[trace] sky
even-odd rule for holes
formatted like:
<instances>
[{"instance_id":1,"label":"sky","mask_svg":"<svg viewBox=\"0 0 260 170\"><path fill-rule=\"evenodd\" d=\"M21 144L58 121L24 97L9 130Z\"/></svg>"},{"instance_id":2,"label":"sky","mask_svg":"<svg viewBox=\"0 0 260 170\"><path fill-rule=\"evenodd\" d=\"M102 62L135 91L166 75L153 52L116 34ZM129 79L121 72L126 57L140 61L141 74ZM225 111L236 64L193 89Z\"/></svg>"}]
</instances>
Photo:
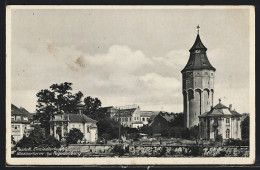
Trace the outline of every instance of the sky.
<instances>
[{"instance_id":1,"label":"sky","mask_svg":"<svg viewBox=\"0 0 260 170\"><path fill-rule=\"evenodd\" d=\"M222 103L227 106L231 104L240 113L249 112L249 9L229 9L76 9L12 9L11 18L11 102L17 106L26 108L29 112L35 112L37 101L36 93L43 89L47 89L54 83L72 82L73 92L82 91L85 97L90 96L99 98L104 106L118 106L136 104L140 106L141 110L147 110L177 112L183 112L183 103L181 71L187 63L189 56L189 50L195 41L197 33L197 25L200 25L200 36L203 43L207 48L207 55L210 62L216 69L215 78L215 85L214 104L218 104L218 99L222 98Z\"/></svg>"}]
</instances>

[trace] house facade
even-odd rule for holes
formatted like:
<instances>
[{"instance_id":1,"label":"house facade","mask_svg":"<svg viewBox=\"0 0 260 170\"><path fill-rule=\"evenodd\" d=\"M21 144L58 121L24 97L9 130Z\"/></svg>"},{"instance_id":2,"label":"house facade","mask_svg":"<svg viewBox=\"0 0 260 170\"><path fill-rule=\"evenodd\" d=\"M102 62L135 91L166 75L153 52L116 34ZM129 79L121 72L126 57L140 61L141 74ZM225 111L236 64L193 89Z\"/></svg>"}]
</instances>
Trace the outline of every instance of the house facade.
<instances>
[{"instance_id":1,"label":"house facade","mask_svg":"<svg viewBox=\"0 0 260 170\"><path fill-rule=\"evenodd\" d=\"M143 124L140 119L140 109L138 106L137 108L123 109L119 109L115 115L114 118L116 121L121 122L119 123L125 127L135 128L139 128L143 126Z\"/></svg>"},{"instance_id":2,"label":"house facade","mask_svg":"<svg viewBox=\"0 0 260 170\"><path fill-rule=\"evenodd\" d=\"M17 142L23 138L24 136L28 137L30 133L33 129L32 125L31 127L32 117L28 111L22 108L19 108L12 104L11 105L11 135L12 135L15 142Z\"/></svg>"},{"instance_id":3,"label":"house facade","mask_svg":"<svg viewBox=\"0 0 260 170\"><path fill-rule=\"evenodd\" d=\"M141 111L140 114L140 121L142 121L144 125L150 124L149 123L149 119L154 115L155 116L159 114L159 111Z\"/></svg>"},{"instance_id":4,"label":"house facade","mask_svg":"<svg viewBox=\"0 0 260 170\"><path fill-rule=\"evenodd\" d=\"M83 141L87 141L93 143L97 141L98 137L98 133L97 124L96 126L97 121L94 120L83 114L83 112L82 108L78 107L78 113L72 114L59 114L55 115L53 119L51 119L50 124L50 134L54 136L56 139L60 140L64 140L66 137L67 133L69 133L71 129L75 128L80 130L83 134Z\"/></svg>"},{"instance_id":5,"label":"house facade","mask_svg":"<svg viewBox=\"0 0 260 170\"><path fill-rule=\"evenodd\" d=\"M200 138L207 140L214 140L220 135L221 135L223 140L232 138L233 139L241 139L241 119L242 115L234 110L232 110L232 105L229 106L231 107L227 107L221 103L221 99L219 99L219 102L216 106L212 107L210 111L203 114L199 116L199 134Z\"/></svg>"}]
</instances>

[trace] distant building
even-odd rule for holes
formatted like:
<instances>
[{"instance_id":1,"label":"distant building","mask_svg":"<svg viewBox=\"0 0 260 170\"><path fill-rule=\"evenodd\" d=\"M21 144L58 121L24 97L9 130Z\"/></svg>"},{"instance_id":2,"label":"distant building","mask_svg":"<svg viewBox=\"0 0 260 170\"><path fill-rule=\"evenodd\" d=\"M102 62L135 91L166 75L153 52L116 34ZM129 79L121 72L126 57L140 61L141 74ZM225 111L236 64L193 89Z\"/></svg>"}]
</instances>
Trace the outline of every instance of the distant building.
<instances>
[{"instance_id":1,"label":"distant building","mask_svg":"<svg viewBox=\"0 0 260 170\"><path fill-rule=\"evenodd\" d=\"M69 133L71 129L75 128L80 130L83 134L83 140L85 140L91 142L96 142L98 138L98 131L96 123L97 121L94 120L83 114L83 105L78 105L78 113L72 114L59 114L55 115L53 119L51 119L50 124L50 134L54 136L56 139L60 140L65 139L67 133Z\"/></svg>"},{"instance_id":2,"label":"distant building","mask_svg":"<svg viewBox=\"0 0 260 170\"><path fill-rule=\"evenodd\" d=\"M229 108L224 105L221 103L221 99L219 99L219 103L216 106L212 107L210 111L203 114L199 116L199 130L200 138L208 140L211 139L211 140L215 140L218 135L221 135L223 139L231 139L229 138L237 139L241 139L241 117L243 116L234 110L232 110L232 106L231 104Z\"/></svg>"},{"instance_id":3,"label":"distant building","mask_svg":"<svg viewBox=\"0 0 260 170\"><path fill-rule=\"evenodd\" d=\"M143 126L143 122L141 122L140 117L140 109L138 106L137 108L121 109L118 110L114 117L115 120L119 122L121 122L119 123L125 127L135 128L139 128Z\"/></svg>"},{"instance_id":4,"label":"distant building","mask_svg":"<svg viewBox=\"0 0 260 170\"><path fill-rule=\"evenodd\" d=\"M23 136L24 136L28 137L30 133L33 129L33 128L31 125L32 120L33 118L32 114L30 114L27 110L23 108L19 108L12 104L11 105L11 134L13 137L15 142L17 142L23 138Z\"/></svg>"},{"instance_id":5,"label":"distant building","mask_svg":"<svg viewBox=\"0 0 260 170\"><path fill-rule=\"evenodd\" d=\"M159 111L141 111L140 116L140 121L142 121L144 125L145 125L149 124L149 120L153 115L154 117L159 114Z\"/></svg>"},{"instance_id":6,"label":"distant building","mask_svg":"<svg viewBox=\"0 0 260 170\"><path fill-rule=\"evenodd\" d=\"M161 134L161 132L169 128L169 124L173 119L174 121L175 115L175 114L164 112L160 112L158 115L154 116L153 120L149 123L149 125L152 129L153 134Z\"/></svg>"}]
</instances>

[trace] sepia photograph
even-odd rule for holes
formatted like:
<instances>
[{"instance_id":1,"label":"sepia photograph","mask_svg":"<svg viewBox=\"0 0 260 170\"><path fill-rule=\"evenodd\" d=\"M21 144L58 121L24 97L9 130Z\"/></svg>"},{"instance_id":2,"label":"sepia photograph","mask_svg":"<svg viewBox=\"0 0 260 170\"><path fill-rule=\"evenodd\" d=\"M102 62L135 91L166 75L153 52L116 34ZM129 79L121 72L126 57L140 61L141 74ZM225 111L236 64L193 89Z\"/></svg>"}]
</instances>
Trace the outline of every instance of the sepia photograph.
<instances>
[{"instance_id":1,"label":"sepia photograph","mask_svg":"<svg viewBox=\"0 0 260 170\"><path fill-rule=\"evenodd\" d=\"M6 7L6 152L6 164L11 165L190 165L219 165L254 164L255 158L255 6L101 6L60 6L12 5Z\"/></svg>"}]
</instances>

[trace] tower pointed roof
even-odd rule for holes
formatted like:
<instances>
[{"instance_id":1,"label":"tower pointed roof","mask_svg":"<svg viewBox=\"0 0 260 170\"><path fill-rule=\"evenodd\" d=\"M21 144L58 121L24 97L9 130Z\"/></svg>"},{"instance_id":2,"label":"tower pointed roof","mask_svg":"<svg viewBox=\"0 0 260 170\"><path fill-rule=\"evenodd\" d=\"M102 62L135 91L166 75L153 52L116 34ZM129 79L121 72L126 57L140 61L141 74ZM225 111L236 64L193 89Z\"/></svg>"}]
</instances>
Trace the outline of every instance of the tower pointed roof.
<instances>
[{"instance_id":1,"label":"tower pointed roof","mask_svg":"<svg viewBox=\"0 0 260 170\"><path fill-rule=\"evenodd\" d=\"M215 71L216 69L211 65L209 61L206 53L207 49L202 42L200 38L199 34L198 32L195 42L189 51L190 51L190 56L188 62L185 67L181 72L192 70L208 69L211 70Z\"/></svg>"},{"instance_id":2,"label":"tower pointed roof","mask_svg":"<svg viewBox=\"0 0 260 170\"><path fill-rule=\"evenodd\" d=\"M199 34L198 33L194 44L189 51L192 51L198 49L203 49L207 50L207 49L203 44L200 38Z\"/></svg>"}]
</instances>

